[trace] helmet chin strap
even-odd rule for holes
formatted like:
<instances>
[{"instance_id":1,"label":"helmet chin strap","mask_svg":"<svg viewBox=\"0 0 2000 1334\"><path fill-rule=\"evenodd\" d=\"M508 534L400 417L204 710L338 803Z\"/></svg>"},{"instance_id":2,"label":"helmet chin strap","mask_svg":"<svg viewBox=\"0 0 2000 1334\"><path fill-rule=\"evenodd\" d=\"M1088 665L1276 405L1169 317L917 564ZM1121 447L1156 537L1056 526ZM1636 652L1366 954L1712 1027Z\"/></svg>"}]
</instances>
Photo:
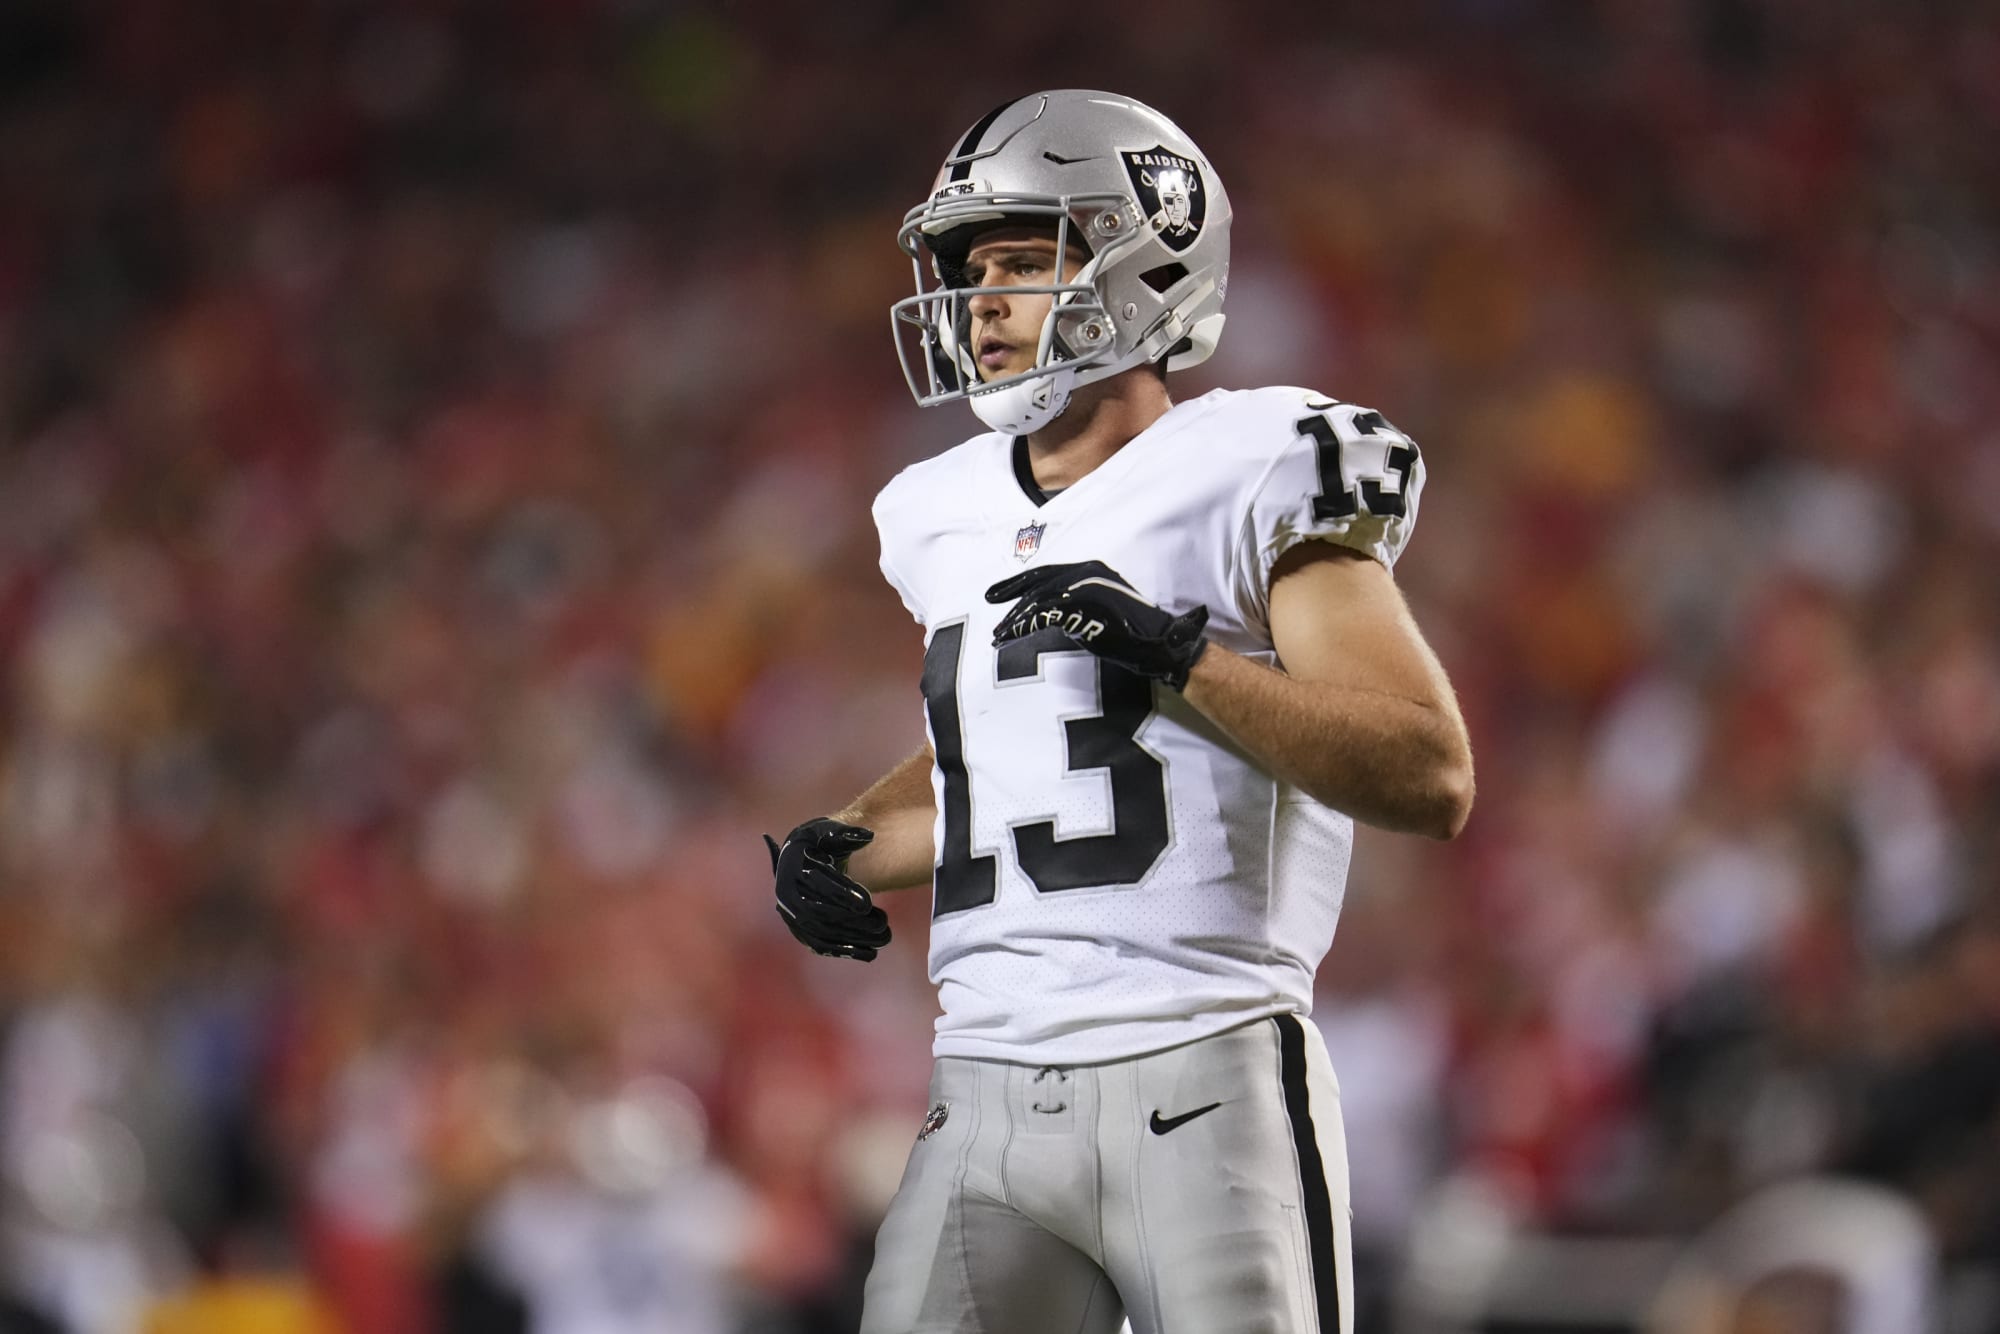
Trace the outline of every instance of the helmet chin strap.
<instances>
[{"instance_id":1,"label":"helmet chin strap","mask_svg":"<svg viewBox=\"0 0 2000 1334\"><path fill-rule=\"evenodd\" d=\"M1049 375L1007 384L990 390L973 392L967 400L976 416L991 429L1010 435L1028 435L1043 428L1058 417L1069 405L1076 375L1074 368L1065 367Z\"/></svg>"},{"instance_id":2,"label":"helmet chin strap","mask_svg":"<svg viewBox=\"0 0 2000 1334\"><path fill-rule=\"evenodd\" d=\"M1056 352L1066 363L1054 372L984 390L975 390L968 398L975 415L991 429L1010 435L1029 435L1049 424L1067 408L1078 377L1075 367L1067 363L1067 348ZM1053 304L1043 323L1038 340L1037 363L1047 363L1057 339L1056 328L1061 306Z\"/></svg>"},{"instance_id":3,"label":"helmet chin strap","mask_svg":"<svg viewBox=\"0 0 2000 1334\"><path fill-rule=\"evenodd\" d=\"M976 416L991 429L1013 435L1025 435L1040 430L1061 415L1070 404L1074 390L1081 385L1097 382L1148 362L1144 348L1136 348L1119 362L1067 365L1049 375L1026 380L1019 380L987 390L975 390L967 399Z\"/></svg>"}]
</instances>

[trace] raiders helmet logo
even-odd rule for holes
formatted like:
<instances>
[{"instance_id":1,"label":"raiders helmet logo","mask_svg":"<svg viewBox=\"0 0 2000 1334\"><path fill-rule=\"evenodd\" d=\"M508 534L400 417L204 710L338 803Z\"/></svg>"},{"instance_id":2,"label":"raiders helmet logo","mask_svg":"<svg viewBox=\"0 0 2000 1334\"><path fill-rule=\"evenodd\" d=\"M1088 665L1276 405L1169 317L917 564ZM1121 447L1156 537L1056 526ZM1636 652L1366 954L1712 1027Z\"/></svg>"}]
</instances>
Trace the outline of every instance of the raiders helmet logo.
<instances>
[{"instance_id":1,"label":"raiders helmet logo","mask_svg":"<svg viewBox=\"0 0 2000 1334\"><path fill-rule=\"evenodd\" d=\"M1161 239L1172 251L1183 251L1197 239L1206 216L1206 193L1198 164L1193 160L1156 146L1152 149L1121 154L1141 209Z\"/></svg>"},{"instance_id":2,"label":"raiders helmet logo","mask_svg":"<svg viewBox=\"0 0 2000 1334\"><path fill-rule=\"evenodd\" d=\"M918 1141L926 1140L946 1123L949 1110L949 1101L939 1101L931 1109L923 1121L917 1136Z\"/></svg>"}]
</instances>

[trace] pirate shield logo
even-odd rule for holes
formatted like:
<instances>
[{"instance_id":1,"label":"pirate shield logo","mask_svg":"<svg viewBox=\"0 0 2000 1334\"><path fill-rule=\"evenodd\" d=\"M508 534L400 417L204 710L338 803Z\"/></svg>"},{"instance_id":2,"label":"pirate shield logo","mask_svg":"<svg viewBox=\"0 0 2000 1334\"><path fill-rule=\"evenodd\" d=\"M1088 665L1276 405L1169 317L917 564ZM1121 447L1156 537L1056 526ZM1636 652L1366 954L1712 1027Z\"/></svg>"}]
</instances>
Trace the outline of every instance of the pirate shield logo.
<instances>
[{"instance_id":1,"label":"pirate shield logo","mask_svg":"<svg viewBox=\"0 0 2000 1334\"><path fill-rule=\"evenodd\" d=\"M1157 146L1143 151L1126 151L1121 154L1141 209L1164 243L1173 251L1184 251L1198 236L1206 216L1206 191L1197 162Z\"/></svg>"}]
</instances>

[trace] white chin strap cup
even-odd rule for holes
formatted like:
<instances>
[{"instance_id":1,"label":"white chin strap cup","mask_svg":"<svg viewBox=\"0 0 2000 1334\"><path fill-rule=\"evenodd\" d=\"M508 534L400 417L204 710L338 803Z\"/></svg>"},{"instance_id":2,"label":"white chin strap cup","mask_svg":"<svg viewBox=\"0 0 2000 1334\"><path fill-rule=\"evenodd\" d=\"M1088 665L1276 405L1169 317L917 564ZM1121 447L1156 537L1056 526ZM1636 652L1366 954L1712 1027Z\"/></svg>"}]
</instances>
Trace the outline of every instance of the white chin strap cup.
<instances>
[{"instance_id":1,"label":"white chin strap cup","mask_svg":"<svg viewBox=\"0 0 2000 1334\"><path fill-rule=\"evenodd\" d=\"M990 390L973 392L967 399L975 415L992 430L1011 435L1028 435L1043 428L1063 412L1069 404L1076 376L1074 369L1066 367L1049 375L1021 381Z\"/></svg>"}]
</instances>

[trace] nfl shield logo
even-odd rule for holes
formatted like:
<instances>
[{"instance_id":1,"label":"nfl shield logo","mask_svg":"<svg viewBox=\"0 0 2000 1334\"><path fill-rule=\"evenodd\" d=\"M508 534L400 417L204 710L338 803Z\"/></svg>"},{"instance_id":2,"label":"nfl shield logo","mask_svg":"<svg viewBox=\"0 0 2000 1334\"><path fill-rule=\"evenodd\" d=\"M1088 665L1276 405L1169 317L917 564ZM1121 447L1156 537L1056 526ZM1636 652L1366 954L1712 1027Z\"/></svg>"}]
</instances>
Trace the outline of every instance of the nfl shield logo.
<instances>
[{"instance_id":1,"label":"nfl shield logo","mask_svg":"<svg viewBox=\"0 0 2000 1334\"><path fill-rule=\"evenodd\" d=\"M925 1118L917 1135L919 1141L926 1140L944 1124L948 1116L949 1106L948 1101L938 1101Z\"/></svg>"},{"instance_id":2,"label":"nfl shield logo","mask_svg":"<svg viewBox=\"0 0 2000 1334\"><path fill-rule=\"evenodd\" d=\"M1030 559L1038 552L1041 540L1047 524L1036 522L1020 528L1017 532L1014 545L1014 554L1017 559L1024 562Z\"/></svg>"}]
</instances>

